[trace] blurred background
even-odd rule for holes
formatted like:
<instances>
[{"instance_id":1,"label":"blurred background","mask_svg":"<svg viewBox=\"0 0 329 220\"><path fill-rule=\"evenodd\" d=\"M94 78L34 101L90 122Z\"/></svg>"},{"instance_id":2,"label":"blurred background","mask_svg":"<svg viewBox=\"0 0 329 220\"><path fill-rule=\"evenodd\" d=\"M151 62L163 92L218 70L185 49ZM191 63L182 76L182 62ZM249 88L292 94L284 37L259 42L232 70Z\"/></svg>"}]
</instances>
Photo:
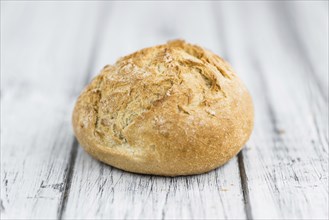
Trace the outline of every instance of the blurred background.
<instances>
[{"instance_id":1,"label":"blurred background","mask_svg":"<svg viewBox=\"0 0 329 220\"><path fill-rule=\"evenodd\" d=\"M313 218L328 219L328 1L121 1L1 1L1 215L6 218L197 218L251 219L256 218L291 218L306 219ZM71 114L75 100L86 84L107 64L112 64L119 58L142 48L164 43L173 39L182 39L209 49L230 62L251 93L255 104L255 127L252 137L240 154L226 165L208 174L185 178L156 178L126 173L97 162L83 152L75 140L71 127Z\"/></svg>"}]
</instances>

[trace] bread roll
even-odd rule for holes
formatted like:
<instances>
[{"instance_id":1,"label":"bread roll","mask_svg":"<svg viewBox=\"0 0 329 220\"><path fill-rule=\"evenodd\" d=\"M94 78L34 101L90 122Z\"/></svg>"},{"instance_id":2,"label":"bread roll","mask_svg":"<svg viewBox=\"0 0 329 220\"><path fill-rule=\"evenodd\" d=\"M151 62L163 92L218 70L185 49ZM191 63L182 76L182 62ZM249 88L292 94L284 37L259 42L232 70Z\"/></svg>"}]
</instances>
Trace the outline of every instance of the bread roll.
<instances>
[{"instance_id":1,"label":"bread roll","mask_svg":"<svg viewBox=\"0 0 329 220\"><path fill-rule=\"evenodd\" d=\"M73 127L76 136L83 149L95 158L109 165L128 171L137 173L170 176L198 174L209 171L225 163L238 153L250 136L253 126L253 107L252 100L246 88L227 62L213 53L196 45L192 45L180 40L174 40L166 44L143 49L118 60L113 66L109 65L105 66L99 75L95 77L82 93L78 99L73 112Z\"/></svg>"}]
</instances>

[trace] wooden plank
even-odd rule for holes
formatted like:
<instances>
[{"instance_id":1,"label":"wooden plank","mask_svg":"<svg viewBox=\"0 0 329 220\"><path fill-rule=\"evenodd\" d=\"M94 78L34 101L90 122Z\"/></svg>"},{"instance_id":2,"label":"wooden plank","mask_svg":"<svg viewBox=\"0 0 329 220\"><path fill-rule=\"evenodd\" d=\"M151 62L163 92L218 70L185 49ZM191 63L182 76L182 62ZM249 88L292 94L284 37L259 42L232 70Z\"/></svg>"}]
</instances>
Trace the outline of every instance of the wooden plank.
<instances>
[{"instance_id":1,"label":"wooden plank","mask_svg":"<svg viewBox=\"0 0 329 220\"><path fill-rule=\"evenodd\" d=\"M1 212L1 219L56 219L60 214L68 177L70 155L73 138L71 126L71 111L74 99L84 83L90 63L95 36L97 31L98 8L89 3L61 2L1 2L1 70L2 74L1 109Z\"/></svg>"},{"instance_id":2,"label":"wooden plank","mask_svg":"<svg viewBox=\"0 0 329 220\"><path fill-rule=\"evenodd\" d=\"M313 74L307 66L307 62L317 65L328 65L328 62L317 61L313 59L306 62L307 54L301 54L297 44L293 43L294 40L286 23L280 20L281 6L276 3L258 2L250 2L246 3L223 3L217 6L222 16L222 19L230 20L231 24L222 31L226 34L227 45L230 49L230 57L234 65L244 80L249 86L255 102L255 128L251 139L241 157L243 161L243 169L246 174L244 188L248 195L249 217L257 219L328 219L328 100L322 95L322 91L318 84L314 82ZM328 41L318 49L323 53L328 47ZM304 25L304 19L301 15L297 21ZM315 23L326 21L318 21L319 17L311 17ZM319 74L320 80L326 80ZM295 7L300 7L297 3Z\"/></svg>"},{"instance_id":3,"label":"wooden plank","mask_svg":"<svg viewBox=\"0 0 329 220\"><path fill-rule=\"evenodd\" d=\"M195 176L172 178L131 174L100 163L89 156L79 147L71 186L66 207L62 218L69 219L89 218L94 219L206 219L210 218L223 219L245 219L245 215L237 159L235 158L223 167L206 174ZM144 47L162 43L174 38L183 38L191 42L203 45L220 53L221 47L219 43L212 16L211 5L198 2L189 3L181 2L116 2L104 35L104 40L101 45L96 65L98 70L107 63L113 63L120 56L127 54ZM195 34L196 29L201 34Z\"/></svg>"},{"instance_id":4,"label":"wooden plank","mask_svg":"<svg viewBox=\"0 0 329 220\"><path fill-rule=\"evenodd\" d=\"M291 44L295 44L295 46L298 51L297 55L302 55L304 59L305 67L307 67L312 74L313 80L318 86L323 96L328 99L328 67L329 51L323 47L328 44L329 35L328 14L328 1L317 1L313 2L286 2L283 4L278 5L280 10L282 11L281 22L285 23L289 27L287 32L292 38Z\"/></svg>"}]
</instances>

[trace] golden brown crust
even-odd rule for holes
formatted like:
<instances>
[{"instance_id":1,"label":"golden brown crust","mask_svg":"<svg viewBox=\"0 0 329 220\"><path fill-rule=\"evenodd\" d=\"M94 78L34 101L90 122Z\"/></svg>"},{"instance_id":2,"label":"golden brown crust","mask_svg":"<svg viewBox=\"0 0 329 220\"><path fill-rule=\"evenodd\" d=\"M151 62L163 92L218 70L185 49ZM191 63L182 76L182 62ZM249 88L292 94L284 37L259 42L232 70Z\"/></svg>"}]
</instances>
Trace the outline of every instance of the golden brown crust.
<instances>
[{"instance_id":1,"label":"golden brown crust","mask_svg":"<svg viewBox=\"0 0 329 220\"><path fill-rule=\"evenodd\" d=\"M108 164L131 172L171 176L196 174L209 171L223 164L237 154L250 136L253 126L253 107L251 98L246 88L226 61L211 52L200 47L178 40L162 45L144 49L120 59L112 66L106 66L101 72L82 93L78 99L73 114L73 126L77 139L87 152L96 158Z\"/></svg>"}]
</instances>

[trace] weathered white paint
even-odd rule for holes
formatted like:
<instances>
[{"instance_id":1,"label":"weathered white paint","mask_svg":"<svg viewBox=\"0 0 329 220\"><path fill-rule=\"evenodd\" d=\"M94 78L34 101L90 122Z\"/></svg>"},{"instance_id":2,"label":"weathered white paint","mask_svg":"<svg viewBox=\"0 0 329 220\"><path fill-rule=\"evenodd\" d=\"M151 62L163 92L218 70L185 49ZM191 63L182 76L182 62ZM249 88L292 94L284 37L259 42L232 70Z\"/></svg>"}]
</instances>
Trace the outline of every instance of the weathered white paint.
<instances>
[{"instance_id":1,"label":"weathered white paint","mask_svg":"<svg viewBox=\"0 0 329 220\"><path fill-rule=\"evenodd\" d=\"M114 219L244 219L248 218L261 219L308 219L313 218L328 219L328 24L328 2L291 2L287 3L259 2L108 2L1 2L1 198L0 211L2 219L17 218ZM174 38L182 38L209 48L230 61L249 89L254 99L256 120L254 132L243 153L221 168L206 174L196 176L169 178L127 173L100 163L89 156L74 143L70 120L73 103L86 81L106 64L113 63L119 57L144 47L162 43Z\"/></svg>"},{"instance_id":2,"label":"weathered white paint","mask_svg":"<svg viewBox=\"0 0 329 220\"><path fill-rule=\"evenodd\" d=\"M259 2L243 4L234 3L222 11L222 16L232 23L224 29L232 63L248 85L254 98L256 119L254 132L243 153L244 164L246 173L250 212L249 216L256 219L272 218L283 219L328 219L328 101L323 96L318 86L314 81L314 73L308 68L305 54L300 54L292 34L285 20L281 20L283 6L277 3L271 4ZM312 21L317 24L317 17L311 17ZM327 44L318 50L326 50ZM308 44L317 43L309 39ZM322 42L325 36L318 36ZM320 62L313 65L324 65ZM303 19L302 15L299 19Z\"/></svg>"},{"instance_id":3,"label":"weathered white paint","mask_svg":"<svg viewBox=\"0 0 329 220\"><path fill-rule=\"evenodd\" d=\"M99 10L95 7L91 9L89 4L50 2L1 2L1 74L2 78L1 89L1 219L28 219L44 218L55 219L61 210L61 205L66 182L73 136L71 129L71 109L73 101L85 82L94 36Z\"/></svg>"},{"instance_id":4,"label":"weathered white paint","mask_svg":"<svg viewBox=\"0 0 329 220\"><path fill-rule=\"evenodd\" d=\"M328 16L328 1L305 2L301 3L291 1L284 5L288 13L286 13L285 19L289 21L287 24L290 28L295 30L292 35L295 39L295 45L298 46L297 51L307 59L306 63L316 78L318 85L324 94L325 92L328 98L328 87L329 79L328 68L329 50L324 46L328 44L329 35Z\"/></svg>"}]
</instances>

